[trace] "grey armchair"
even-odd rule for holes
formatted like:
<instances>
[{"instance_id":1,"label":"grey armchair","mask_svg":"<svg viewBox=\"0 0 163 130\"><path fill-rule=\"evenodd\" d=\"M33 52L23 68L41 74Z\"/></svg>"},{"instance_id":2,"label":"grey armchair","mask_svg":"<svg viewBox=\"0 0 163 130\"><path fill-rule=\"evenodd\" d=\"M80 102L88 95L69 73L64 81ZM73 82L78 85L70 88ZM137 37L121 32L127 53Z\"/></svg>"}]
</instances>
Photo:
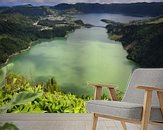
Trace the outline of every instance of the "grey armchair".
<instances>
[{"instance_id":1,"label":"grey armchair","mask_svg":"<svg viewBox=\"0 0 163 130\"><path fill-rule=\"evenodd\" d=\"M148 124L157 125L163 126L163 69L159 68L157 69L136 69L131 76L128 86L127 90L122 101L115 101L117 100L114 87L113 85L96 84L92 83L87 83L90 85L95 87L95 92L94 99L96 100L91 100L86 103L86 107L87 111L93 113L93 119L92 130L96 130L97 120L98 122L98 117L108 118L111 119L120 121L124 129L125 130L127 130L127 127L125 123L128 123L141 124L141 130L147 130L148 126ZM109 91L112 101L108 101L100 100L101 95L103 87L107 87Z\"/></svg>"}]
</instances>

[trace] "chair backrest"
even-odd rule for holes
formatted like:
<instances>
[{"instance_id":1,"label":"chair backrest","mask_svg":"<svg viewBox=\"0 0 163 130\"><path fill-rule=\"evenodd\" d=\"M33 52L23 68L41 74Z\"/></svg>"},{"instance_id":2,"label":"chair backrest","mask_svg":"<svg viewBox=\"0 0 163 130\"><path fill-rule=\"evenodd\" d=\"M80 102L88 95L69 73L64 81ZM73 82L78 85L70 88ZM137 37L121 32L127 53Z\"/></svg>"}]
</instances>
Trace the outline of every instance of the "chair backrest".
<instances>
[{"instance_id":1,"label":"chair backrest","mask_svg":"<svg viewBox=\"0 0 163 130\"><path fill-rule=\"evenodd\" d=\"M135 103L143 104L144 98L144 92L145 91L136 89L136 86L143 85L147 86L151 86L156 87L163 88L163 68L149 69L145 69L142 68L134 70L133 74L131 76L128 86L127 90L124 97L122 101L128 102ZM153 106L159 106L158 98L156 92L153 94L152 105Z\"/></svg>"}]
</instances>

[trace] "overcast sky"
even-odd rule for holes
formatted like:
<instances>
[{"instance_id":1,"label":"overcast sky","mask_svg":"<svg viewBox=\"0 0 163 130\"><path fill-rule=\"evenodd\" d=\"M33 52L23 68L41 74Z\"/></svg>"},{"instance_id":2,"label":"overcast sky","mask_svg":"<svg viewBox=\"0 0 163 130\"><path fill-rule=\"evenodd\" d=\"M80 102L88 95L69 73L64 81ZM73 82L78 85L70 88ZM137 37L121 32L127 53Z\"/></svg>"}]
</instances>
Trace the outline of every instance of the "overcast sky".
<instances>
[{"instance_id":1,"label":"overcast sky","mask_svg":"<svg viewBox=\"0 0 163 130\"><path fill-rule=\"evenodd\" d=\"M55 5L61 3L76 3L80 2L95 3L124 3L139 2L163 2L163 0L0 0L0 5L10 5L25 4L40 5Z\"/></svg>"}]
</instances>

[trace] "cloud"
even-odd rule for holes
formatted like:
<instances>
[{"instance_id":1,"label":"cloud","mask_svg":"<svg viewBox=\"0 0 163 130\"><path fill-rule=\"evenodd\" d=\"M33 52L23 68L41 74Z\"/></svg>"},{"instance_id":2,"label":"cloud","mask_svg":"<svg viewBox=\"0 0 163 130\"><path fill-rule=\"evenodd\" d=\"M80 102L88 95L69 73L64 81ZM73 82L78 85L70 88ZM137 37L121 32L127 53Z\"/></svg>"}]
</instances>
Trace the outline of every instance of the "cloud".
<instances>
[{"instance_id":1,"label":"cloud","mask_svg":"<svg viewBox=\"0 0 163 130\"><path fill-rule=\"evenodd\" d=\"M12 5L13 3L13 5L18 4L26 4L41 5L53 5L61 3L76 3L80 2L95 3L129 3L133 2L131 3L136 2L163 2L163 0L131 0L133 1L129 0L0 0L0 5L5 4L7 5L8 4Z\"/></svg>"}]
</instances>

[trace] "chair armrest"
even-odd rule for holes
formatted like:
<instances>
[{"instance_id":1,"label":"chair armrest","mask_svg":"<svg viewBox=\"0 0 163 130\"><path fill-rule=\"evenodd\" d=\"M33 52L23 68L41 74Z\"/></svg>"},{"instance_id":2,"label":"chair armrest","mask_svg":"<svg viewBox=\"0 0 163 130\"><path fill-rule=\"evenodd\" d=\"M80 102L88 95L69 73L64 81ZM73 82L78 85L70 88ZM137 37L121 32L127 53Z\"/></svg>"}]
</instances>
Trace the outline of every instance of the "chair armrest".
<instances>
[{"instance_id":1,"label":"chair armrest","mask_svg":"<svg viewBox=\"0 0 163 130\"><path fill-rule=\"evenodd\" d=\"M103 84L95 83L87 82L87 85L97 87L106 87L112 89L116 88L115 87L114 85Z\"/></svg>"},{"instance_id":2,"label":"chair armrest","mask_svg":"<svg viewBox=\"0 0 163 130\"><path fill-rule=\"evenodd\" d=\"M150 98L151 101L152 96L152 92L155 91L157 92L157 94L160 106L162 115L163 113L163 89L158 87L154 87L144 86L138 86L137 89L141 89L145 90L145 92L146 94L150 94L151 92L151 96L147 97L146 95L145 100L146 99ZM148 103L150 101L143 101Z\"/></svg>"},{"instance_id":3,"label":"chair armrest","mask_svg":"<svg viewBox=\"0 0 163 130\"><path fill-rule=\"evenodd\" d=\"M146 86L139 86L135 88L140 89L142 89L146 91L152 91L163 92L163 89L158 87L154 87Z\"/></svg>"},{"instance_id":4,"label":"chair armrest","mask_svg":"<svg viewBox=\"0 0 163 130\"><path fill-rule=\"evenodd\" d=\"M102 87L107 87L109 92L109 94L111 98L111 100L116 101L117 99L116 95L115 86L113 85L99 84L87 82L87 86L88 85L95 87L94 100L100 100L101 98L102 91Z\"/></svg>"}]
</instances>

